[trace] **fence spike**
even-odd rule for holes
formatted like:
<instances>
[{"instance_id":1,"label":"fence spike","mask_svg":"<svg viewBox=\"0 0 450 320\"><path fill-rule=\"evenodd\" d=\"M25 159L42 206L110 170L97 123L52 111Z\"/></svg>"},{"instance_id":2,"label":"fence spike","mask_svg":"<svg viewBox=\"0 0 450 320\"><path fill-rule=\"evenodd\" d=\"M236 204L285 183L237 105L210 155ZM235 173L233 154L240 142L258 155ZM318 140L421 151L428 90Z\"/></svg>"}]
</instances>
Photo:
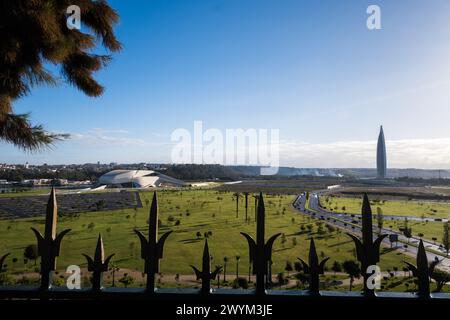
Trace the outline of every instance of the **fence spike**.
<instances>
[{"instance_id":1,"label":"fence spike","mask_svg":"<svg viewBox=\"0 0 450 320\"><path fill-rule=\"evenodd\" d=\"M376 265L379 261L380 257L379 251L381 243L384 238L388 236L387 234L383 234L377 237L377 239L373 242L372 217L372 212L369 199L366 192L365 194L364 192L361 212L362 218L362 239L361 239L349 233L346 234L351 237L355 244L358 261L361 263L361 270L364 280L364 295L368 297L374 297L375 293L374 289L370 289L367 285L370 274L367 273L367 268L372 265Z\"/></svg>"},{"instance_id":2,"label":"fence spike","mask_svg":"<svg viewBox=\"0 0 450 320\"><path fill-rule=\"evenodd\" d=\"M146 289L148 293L154 293L155 289L155 276L159 271L159 263L163 256L163 250L166 239L173 231L169 231L163 234L158 241L158 210L157 193L154 192L149 215L148 230L148 240L143 233L136 229L134 231L140 239L141 247L141 258L145 261L144 266L144 272L147 276Z\"/></svg>"},{"instance_id":3,"label":"fence spike","mask_svg":"<svg viewBox=\"0 0 450 320\"><path fill-rule=\"evenodd\" d=\"M211 273L210 261L211 263L211 258L209 252L208 242L206 238L205 241L202 260L202 270L197 269L195 266L191 265L191 267L194 271L196 275L197 279L202 281L202 285L201 292L203 294L208 294L211 292L211 288L210 281L215 279L219 273L222 269L222 266L216 266L215 270Z\"/></svg>"},{"instance_id":4,"label":"fence spike","mask_svg":"<svg viewBox=\"0 0 450 320\"><path fill-rule=\"evenodd\" d=\"M56 232L58 211L57 210L56 192L54 188L52 188L49 199L47 204L44 237L39 231L32 227L31 228L35 235L37 240L38 250L38 254L41 258L41 280L40 289L45 291L51 287L52 281L52 275L56 268L56 258L59 256L62 239L72 229L67 229L58 234Z\"/></svg>"},{"instance_id":5,"label":"fence spike","mask_svg":"<svg viewBox=\"0 0 450 320\"><path fill-rule=\"evenodd\" d=\"M259 295L265 295L265 282L268 275L268 266L271 262L272 247L274 242L282 233L278 233L272 236L266 243L265 240L265 209L263 196L261 192L258 198L257 221L257 229L256 242L248 233L240 232L247 239L249 247L249 253L250 259L253 263L253 273L256 274L256 293Z\"/></svg>"},{"instance_id":6,"label":"fence spike","mask_svg":"<svg viewBox=\"0 0 450 320\"><path fill-rule=\"evenodd\" d=\"M88 267L88 271L93 272L92 283L92 290L96 291L100 291L102 289L103 275L104 272L108 271L108 266L110 261L114 254L109 255L105 260L104 246L101 234L99 234L93 260L89 255L85 254L82 255L87 259Z\"/></svg>"},{"instance_id":7,"label":"fence spike","mask_svg":"<svg viewBox=\"0 0 450 320\"><path fill-rule=\"evenodd\" d=\"M433 272L436 265L435 263L429 264L424 246L422 238L419 243L416 259L416 266L404 260L404 262L412 272L414 276L418 278L418 290L417 295L423 298L430 298L430 276Z\"/></svg>"},{"instance_id":8,"label":"fence spike","mask_svg":"<svg viewBox=\"0 0 450 320\"><path fill-rule=\"evenodd\" d=\"M0 273L4 271L4 262L6 258L11 254L9 253L7 253L3 255L0 259Z\"/></svg>"},{"instance_id":9,"label":"fence spike","mask_svg":"<svg viewBox=\"0 0 450 320\"><path fill-rule=\"evenodd\" d=\"M308 264L300 258L297 259L301 261L303 266L305 273L309 274L310 278L309 285L309 290L312 295L319 295L320 293L319 288L320 290L320 275L324 273L324 269L325 263L329 260L329 256L319 262L319 261L313 237L310 240L310 246L308 260Z\"/></svg>"}]
</instances>

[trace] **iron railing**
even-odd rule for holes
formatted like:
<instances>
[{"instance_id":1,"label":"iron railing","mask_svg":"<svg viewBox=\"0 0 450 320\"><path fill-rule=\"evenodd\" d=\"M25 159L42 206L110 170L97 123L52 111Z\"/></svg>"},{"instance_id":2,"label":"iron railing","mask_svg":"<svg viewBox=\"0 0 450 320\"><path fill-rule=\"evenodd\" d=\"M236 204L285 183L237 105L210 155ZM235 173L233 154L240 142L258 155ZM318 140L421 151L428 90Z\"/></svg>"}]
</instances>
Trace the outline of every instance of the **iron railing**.
<instances>
[{"instance_id":1,"label":"iron railing","mask_svg":"<svg viewBox=\"0 0 450 320\"><path fill-rule=\"evenodd\" d=\"M325 301L332 299L357 300L375 299L388 301L393 300L446 300L450 301L450 293L430 293L430 274L433 264L428 262L424 246L420 241L415 265L408 263L408 266L418 280L418 292L377 292L367 287L365 280L363 292L319 291L319 277L324 271L324 266L328 258L319 261L314 241L311 237L308 262L302 261L305 273L309 275L309 290L268 290L269 266L272 262L272 245L280 234L272 235L266 242L265 235L265 211L263 194L259 195L257 205L256 240L246 233L241 233L248 242L250 259L256 279L256 290L235 289L211 289L211 282L221 270L217 267L211 272L209 249L207 239L204 245L202 263L202 271L192 266L197 277L202 283L201 289L160 289L155 287L155 276L159 271L159 262L163 257L164 244L172 231L167 232L158 239L158 208L156 192L153 197L148 220L149 228L147 239L140 231L135 230L141 244L141 257L144 261L144 272L147 276L146 288L102 288L103 273L108 270L108 264L112 256L105 258L102 238L99 236L93 258L85 254L88 264L88 271L92 273L91 281L92 287L78 290L52 286L52 279L60 252L61 242L70 229L57 233L57 221L58 213L55 189L52 189L47 205L44 235L32 227L37 239L38 253L41 259L40 272L40 286L36 287L23 286L11 287L0 287L0 299L7 299L155 299L183 300L200 298L211 300L236 299L248 301L255 299L287 300L318 299ZM372 214L368 197L364 194L362 209L362 238L348 234L355 242L357 257L363 270L379 261L379 248L384 237L382 234L373 242L372 221ZM0 268L2 268L8 253L0 257ZM369 274L363 273L364 280L368 278Z\"/></svg>"}]
</instances>

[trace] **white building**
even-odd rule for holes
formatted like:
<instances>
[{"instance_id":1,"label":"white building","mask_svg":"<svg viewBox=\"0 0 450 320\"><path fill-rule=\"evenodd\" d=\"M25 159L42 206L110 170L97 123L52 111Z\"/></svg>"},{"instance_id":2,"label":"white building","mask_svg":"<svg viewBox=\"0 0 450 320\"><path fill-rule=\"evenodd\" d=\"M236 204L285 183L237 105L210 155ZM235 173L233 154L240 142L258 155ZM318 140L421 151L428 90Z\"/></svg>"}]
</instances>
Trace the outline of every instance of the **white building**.
<instances>
[{"instance_id":1,"label":"white building","mask_svg":"<svg viewBox=\"0 0 450 320\"><path fill-rule=\"evenodd\" d=\"M184 186L187 184L185 182L151 170L114 170L102 175L99 179L99 184L103 185L107 185L109 187L121 187L128 188L126 187L146 188L164 186Z\"/></svg>"}]
</instances>

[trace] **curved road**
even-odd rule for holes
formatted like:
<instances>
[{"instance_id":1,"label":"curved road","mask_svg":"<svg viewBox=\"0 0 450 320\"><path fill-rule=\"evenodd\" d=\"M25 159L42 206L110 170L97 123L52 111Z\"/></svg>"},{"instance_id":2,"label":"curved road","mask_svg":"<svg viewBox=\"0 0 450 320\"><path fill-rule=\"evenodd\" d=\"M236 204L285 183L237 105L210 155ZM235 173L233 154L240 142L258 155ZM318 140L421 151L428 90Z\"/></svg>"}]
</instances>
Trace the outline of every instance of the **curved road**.
<instances>
[{"instance_id":1,"label":"curved road","mask_svg":"<svg viewBox=\"0 0 450 320\"><path fill-rule=\"evenodd\" d=\"M327 191L316 191L309 194L309 209L305 209L306 201L306 194L304 193L300 194L292 205L303 214L310 216L315 219L322 220L348 232L361 236L361 217L357 215L353 217L344 214L329 212L320 207L319 202L319 196ZM408 240L402 233L388 229L382 228L382 234L397 235L399 241L395 243L391 243L388 236L383 242L384 245L390 247L395 248L402 251L403 253L411 255L415 258L417 254L417 246L420 239L413 237L409 239L409 244L406 249L404 245L408 243ZM428 260L439 259L440 262L438 266L441 269L450 272L450 259L446 257L444 252L438 246L427 240L423 240L425 248L427 251ZM441 255L431 251L442 252ZM379 235L374 232L374 236Z\"/></svg>"}]
</instances>

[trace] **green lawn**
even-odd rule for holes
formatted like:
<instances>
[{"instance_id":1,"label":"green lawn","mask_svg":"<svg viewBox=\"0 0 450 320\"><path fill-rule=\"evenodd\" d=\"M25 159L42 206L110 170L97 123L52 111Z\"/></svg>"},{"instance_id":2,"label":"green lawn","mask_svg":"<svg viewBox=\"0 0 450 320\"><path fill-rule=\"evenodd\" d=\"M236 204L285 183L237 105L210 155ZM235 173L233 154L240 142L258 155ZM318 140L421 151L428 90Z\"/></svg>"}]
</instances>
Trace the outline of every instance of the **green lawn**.
<instances>
[{"instance_id":1,"label":"green lawn","mask_svg":"<svg viewBox=\"0 0 450 320\"><path fill-rule=\"evenodd\" d=\"M414 277L402 277L397 276L391 277L383 278L381 282L381 287L379 291L404 292L417 292L417 285ZM450 293L450 285L445 285L440 292L446 293ZM353 291L363 290L363 284L358 284L353 287ZM434 292L436 289L436 283L431 281L430 288L431 292ZM401 272L397 272L400 274Z\"/></svg>"},{"instance_id":2,"label":"green lawn","mask_svg":"<svg viewBox=\"0 0 450 320\"><path fill-rule=\"evenodd\" d=\"M193 274L189 264L200 266L204 240L197 238L196 233L212 232L209 241L213 264L223 264L223 256L229 257L227 273L236 274L236 256L240 256L239 271L244 276L248 271L248 248L246 240L238 232L244 231L254 235L255 230L253 201L249 201L248 214L252 221L247 224L244 219L245 211L242 196L239 209L239 218L236 218L235 203L232 193L209 190L194 190L190 191L163 191L158 194L161 225L160 232L175 231L166 242L164 257L161 262L161 272L168 275L181 274ZM85 267L85 260L81 253L93 254L98 233L103 235L106 254L116 253L114 261L119 267L139 271L143 269L143 261L139 258L140 251L138 238L133 231L135 227L146 230L151 192L140 192L144 208L94 212L81 214L78 218L59 218L58 231L68 228L73 230L63 239L61 256L58 260L58 268L62 274L68 265L75 264ZM311 218L300 215L290 206L295 197L290 195L272 196L267 195L265 199L266 209L266 237L279 232L284 233L284 237L275 241L273 257L273 273L283 272L287 261L295 262L298 256L307 259L310 236L315 236L319 256L330 256L329 268L334 260L341 261L354 258L354 245L348 236L338 231L328 232L326 228L324 234L319 235L316 221ZM43 230L43 217L11 221L0 221L0 241L3 252L11 252L11 256L7 259L9 273L32 272L35 268L33 261L24 266L23 255L24 247L35 242L30 226ZM397 266L402 269L404 259L413 260L399 252L383 249L380 266L383 270ZM312 225L312 231L300 231L302 226ZM179 227L175 225L177 220L181 221Z\"/></svg>"},{"instance_id":3,"label":"green lawn","mask_svg":"<svg viewBox=\"0 0 450 320\"><path fill-rule=\"evenodd\" d=\"M436 241L436 245L442 242L443 232L443 222L433 222L409 221L408 225L412 230L412 235L417 238L420 237L432 241ZM392 229L397 231L404 226L404 221L392 221L388 220L384 222L384 227L388 228L392 228Z\"/></svg>"},{"instance_id":4,"label":"green lawn","mask_svg":"<svg viewBox=\"0 0 450 320\"><path fill-rule=\"evenodd\" d=\"M395 200L384 201L372 200L371 203L374 214L377 212L377 208L380 208L385 215L391 215L408 216L432 218L450 218L450 204L442 202L410 201L393 201ZM360 198L325 196L320 198L322 206L334 212L340 212L338 213L346 212L352 214L361 214L361 204L362 202Z\"/></svg>"},{"instance_id":5,"label":"green lawn","mask_svg":"<svg viewBox=\"0 0 450 320\"><path fill-rule=\"evenodd\" d=\"M433 202L401 201L385 201L381 202L375 201L371 201L372 209L375 219L377 208L381 208L384 215L394 215L439 218L450 218L450 204ZM412 221L408 221L408 226L412 228L412 233L414 237L420 237L432 241L434 237L437 243L442 242L443 230L443 222L439 221ZM361 200L357 198L337 197L323 197L321 200L322 206L334 212L346 212L350 214L360 214ZM399 232L399 228L403 227L405 222L402 220L392 220L385 217L383 226ZM429 212L423 216L422 212ZM327 198L329 199L327 203Z\"/></svg>"},{"instance_id":6,"label":"green lawn","mask_svg":"<svg viewBox=\"0 0 450 320\"><path fill-rule=\"evenodd\" d=\"M44 188L21 188L13 189L16 191L2 192L0 193L0 197L16 197L25 196L23 197L29 196L40 195L49 193L51 189L50 188L46 188L42 187Z\"/></svg>"}]
</instances>

